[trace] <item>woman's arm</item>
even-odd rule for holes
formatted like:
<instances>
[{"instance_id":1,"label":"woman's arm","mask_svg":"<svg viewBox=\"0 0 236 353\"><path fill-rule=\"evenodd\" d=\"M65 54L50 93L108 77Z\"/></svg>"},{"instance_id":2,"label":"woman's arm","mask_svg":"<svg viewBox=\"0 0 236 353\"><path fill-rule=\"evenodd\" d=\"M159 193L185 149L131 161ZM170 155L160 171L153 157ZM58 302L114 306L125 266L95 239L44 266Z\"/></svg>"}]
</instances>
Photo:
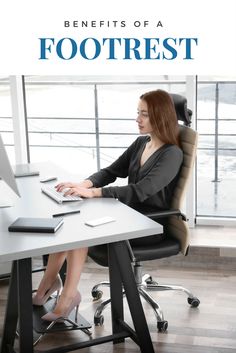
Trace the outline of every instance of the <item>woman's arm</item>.
<instances>
[{"instance_id":1,"label":"woman's arm","mask_svg":"<svg viewBox=\"0 0 236 353\"><path fill-rule=\"evenodd\" d=\"M108 167L100 170L81 182L77 183L71 182L65 182L59 183L56 187L57 192L61 192L66 189L65 196L70 195L78 195L82 197L88 198L95 197L101 197L102 195L101 187L111 183L115 181L117 177L126 177L128 174L128 154L127 149L117 160Z\"/></svg>"},{"instance_id":2,"label":"woman's arm","mask_svg":"<svg viewBox=\"0 0 236 353\"><path fill-rule=\"evenodd\" d=\"M127 177L129 172L130 158L133 153L139 148L140 140L140 138L137 138L125 151L120 157L109 166L105 168L104 168L88 177L88 178L92 183L94 187L102 187L107 185L115 181L117 177L123 178Z\"/></svg>"},{"instance_id":3,"label":"woman's arm","mask_svg":"<svg viewBox=\"0 0 236 353\"><path fill-rule=\"evenodd\" d=\"M78 195L86 198L99 197L103 196L101 187L115 181L117 177L122 177L124 178L128 176L130 157L135 149L137 148L137 141L140 139L136 139L131 146L129 146L127 150L114 162L108 167L100 170L100 171L95 173L83 181L79 183L65 182L61 183L56 186L56 190L60 192L67 188L65 195Z\"/></svg>"},{"instance_id":4,"label":"woman's arm","mask_svg":"<svg viewBox=\"0 0 236 353\"><path fill-rule=\"evenodd\" d=\"M116 187L108 187L102 188L102 197L113 197L118 199L126 204L138 203L142 203L147 199L155 195L166 187L176 176L182 163L183 157L182 151L174 146L163 152L161 156L157 160L147 174L140 180L136 183L131 183L126 186Z\"/></svg>"}]
</instances>

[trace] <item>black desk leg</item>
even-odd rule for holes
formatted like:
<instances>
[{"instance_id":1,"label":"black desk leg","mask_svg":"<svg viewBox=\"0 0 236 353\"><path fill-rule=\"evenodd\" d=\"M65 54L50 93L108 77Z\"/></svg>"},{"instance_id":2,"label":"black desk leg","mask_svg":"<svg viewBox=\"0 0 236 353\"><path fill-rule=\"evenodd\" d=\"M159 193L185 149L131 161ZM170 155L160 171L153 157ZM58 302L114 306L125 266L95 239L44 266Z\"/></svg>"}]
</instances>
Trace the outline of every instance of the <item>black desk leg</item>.
<instances>
[{"instance_id":1,"label":"black desk leg","mask_svg":"<svg viewBox=\"0 0 236 353\"><path fill-rule=\"evenodd\" d=\"M19 347L21 353L33 353L33 328L32 305L32 273L31 258L25 258L27 259L18 260L18 303L19 325Z\"/></svg>"},{"instance_id":2,"label":"black desk leg","mask_svg":"<svg viewBox=\"0 0 236 353\"><path fill-rule=\"evenodd\" d=\"M154 350L150 335L147 324L142 305L140 299L139 294L137 289L128 251L127 246L125 242L117 242L110 245L110 249L113 249L115 256L116 261L120 272L120 276L123 284L131 314L136 333L138 338L138 342L142 353L154 353Z\"/></svg>"},{"instance_id":3,"label":"black desk leg","mask_svg":"<svg viewBox=\"0 0 236 353\"><path fill-rule=\"evenodd\" d=\"M13 349L15 339L17 323L18 316L18 312L17 289L17 262L13 260L10 282L8 292L7 306L6 307L4 324L3 331L1 346L1 353L7 353L11 350L10 346Z\"/></svg>"},{"instance_id":4,"label":"black desk leg","mask_svg":"<svg viewBox=\"0 0 236 353\"><path fill-rule=\"evenodd\" d=\"M117 267L117 264L115 260L115 255L113 247L109 243L108 245L108 249L109 269L109 273L111 286L110 287L111 305L112 327L112 331L114 334L123 331L123 329L120 325L118 321L123 320L124 316L123 309L123 300L122 287L122 283L119 271ZM124 339L118 339L120 340L115 340L112 342L117 343L124 342Z\"/></svg>"},{"instance_id":5,"label":"black desk leg","mask_svg":"<svg viewBox=\"0 0 236 353\"><path fill-rule=\"evenodd\" d=\"M19 317L19 349L20 353L33 353L33 329L32 306L32 289L31 258L18 260L13 262L10 282L8 296L3 333L1 349L1 353L15 352L13 348L16 334L17 322Z\"/></svg>"}]
</instances>

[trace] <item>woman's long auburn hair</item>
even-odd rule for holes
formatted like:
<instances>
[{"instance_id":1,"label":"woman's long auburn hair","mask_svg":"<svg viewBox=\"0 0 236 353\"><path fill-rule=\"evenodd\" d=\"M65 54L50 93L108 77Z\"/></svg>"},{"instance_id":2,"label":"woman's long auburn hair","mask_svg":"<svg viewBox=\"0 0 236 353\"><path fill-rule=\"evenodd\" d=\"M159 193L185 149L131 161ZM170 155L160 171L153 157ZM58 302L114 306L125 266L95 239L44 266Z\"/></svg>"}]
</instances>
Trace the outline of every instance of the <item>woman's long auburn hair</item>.
<instances>
[{"instance_id":1,"label":"woman's long auburn hair","mask_svg":"<svg viewBox=\"0 0 236 353\"><path fill-rule=\"evenodd\" d=\"M160 140L166 144L172 144L180 146L179 139L179 130L177 118L175 109L173 101L170 95L166 91L158 89L153 91L147 92L140 96L140 99L145 101L147 103L149 119L155 134Z\"/></svg>"}]
</instances>

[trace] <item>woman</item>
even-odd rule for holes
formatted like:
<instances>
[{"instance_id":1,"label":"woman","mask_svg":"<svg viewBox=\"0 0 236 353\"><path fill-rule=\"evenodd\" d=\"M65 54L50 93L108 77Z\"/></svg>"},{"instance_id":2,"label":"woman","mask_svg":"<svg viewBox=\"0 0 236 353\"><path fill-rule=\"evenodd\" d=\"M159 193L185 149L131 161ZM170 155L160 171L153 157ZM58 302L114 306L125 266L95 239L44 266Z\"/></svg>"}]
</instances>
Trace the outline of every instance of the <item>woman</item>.
<instances>
[{"instance_id":1,"label":"woman","mask_svg":"<svg viewBox=\"0 0 236 353\"><path fill-rule=\"evenodd\" d=\"M103 197L113 197L128 205L141 211L146 208L165 209L170 208L170 202L183 158L183 153L179 146L178 135L178 124L173 102L169 94L162 90L156 90L144 94L140 97L136 121L141 135L131 145L117 160L108 167L101 170L80 183L65 182L57 185L57 191L62 191L67 188L65 195L79 195L84 198ZM48 321L53 321L61 317L67 317L74 308L80 306L81 296L77 288L88 250L87 248L83 248L65 252L50 254L47 267L36 294L33 297L33 305L43 305L53 292L61 289L61 282L58 273L65 260L67 261L67 274L64 286L58 301L53 311L45 315L41 318ZM120 186L103 187L113 182L118 177L124 178L128 176L128 185ZM138 241L146 242L145 238L131 241L131 244Z\"/></svg>"}]
</instances>

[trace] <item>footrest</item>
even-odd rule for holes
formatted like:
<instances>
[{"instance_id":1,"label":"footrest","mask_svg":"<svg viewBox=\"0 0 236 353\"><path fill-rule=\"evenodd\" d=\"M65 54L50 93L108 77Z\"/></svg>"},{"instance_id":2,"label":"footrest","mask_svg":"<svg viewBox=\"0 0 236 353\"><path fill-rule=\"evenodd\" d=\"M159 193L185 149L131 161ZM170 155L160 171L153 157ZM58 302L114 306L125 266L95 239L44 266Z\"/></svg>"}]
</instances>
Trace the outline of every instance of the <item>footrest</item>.
<instances>
[{"instance_id":1,"label":"footrest","mask_svg":"<svg viewBox=\"0 0 236 353\"><path fill-rule=\"evenodd\" d=\"M74 324L67 321L55 323L49 330L47 329L50 324L50 322L41 319L41 317L47 313L47 312L52 311L55 305L55 299L53 298L49 300L48 300L46 304L43 306L33 306L33 327L34 331L38 333L53 332L63 331L83 329L85 330L91 328L91 324L86 320L79 314L78 313L77 322ZM74 322L75 322L75 310L73 310L70 314L68 318L70 320Z\"/></svg>"}]
</instances>

